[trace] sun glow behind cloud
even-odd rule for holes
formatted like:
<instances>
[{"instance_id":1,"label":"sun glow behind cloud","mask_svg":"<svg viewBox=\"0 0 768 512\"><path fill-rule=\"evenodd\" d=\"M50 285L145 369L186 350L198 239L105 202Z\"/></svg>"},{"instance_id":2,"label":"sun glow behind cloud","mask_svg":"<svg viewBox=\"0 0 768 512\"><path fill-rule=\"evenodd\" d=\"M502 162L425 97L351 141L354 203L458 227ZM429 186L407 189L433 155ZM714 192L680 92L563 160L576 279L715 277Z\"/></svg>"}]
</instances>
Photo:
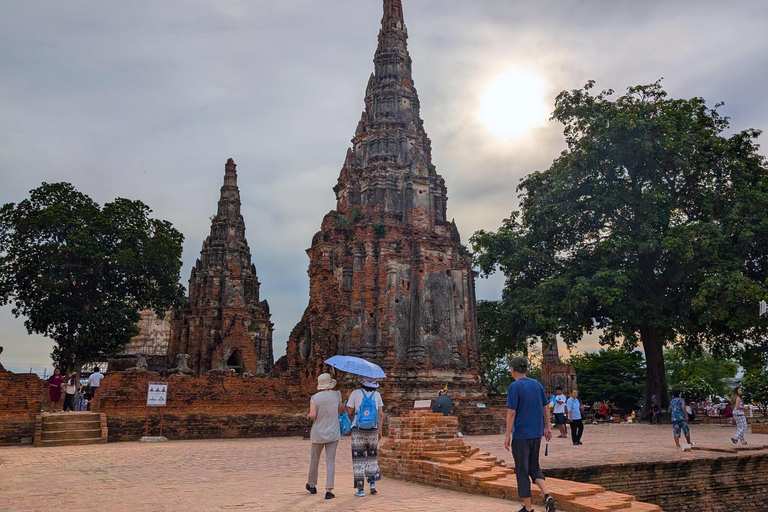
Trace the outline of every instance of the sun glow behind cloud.
<instances>
[{"instance_id":1,"label":"sun glow behind cloud","mask_svg":"<svg viewBox=\"0 0 768 512\"><path fill-rule=\"evenodd\" d=\"M538 77L528 72L512 69L496 77L487 87L483 95L478 113L479 119L486 128L500 138L507 141L524 135L534 128L545 123L548 116L548 110L543 97L543 83Z\"/></svg>"}]
</instances>

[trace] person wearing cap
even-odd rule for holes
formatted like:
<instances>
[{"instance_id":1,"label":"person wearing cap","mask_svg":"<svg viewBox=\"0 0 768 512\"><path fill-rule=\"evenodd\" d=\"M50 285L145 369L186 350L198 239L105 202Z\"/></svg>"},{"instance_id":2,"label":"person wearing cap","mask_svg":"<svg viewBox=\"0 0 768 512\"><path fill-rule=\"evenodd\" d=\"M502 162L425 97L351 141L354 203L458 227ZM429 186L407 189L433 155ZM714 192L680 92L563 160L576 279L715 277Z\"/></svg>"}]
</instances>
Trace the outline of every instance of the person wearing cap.
<instances>
[{"instance_id":1,"label":"person wearing cap","mask_svg":"<svg viewBox=\"0 0 768 512\"><path fill-rule=\"evenodd\" d=\"M341 437L339 422L339 416L343 411L343 406L341 393L334 389L337 383L329 373L323 373L318 378L318 392L311 397L309 416L314 421L310 432L311 448L311 456L308 480L306 488L312 495L317 493L318 470L320 455L325 448L326 458L326 490L325 499L331 499L335 497L333 493L335 472L335 459L338 443Z\"/></svg>"},{"instance_id":2,"label":"person wearing cap","mask_svg":"<svg viewBox=\"0 0 768 512\"><path fill-rule=\"evenodd\" d=\"M375 483L381 479L377 458L378 442L382 439L383 416L383 402L380 394L377 390L380 384L374 379L362 376L358 378L361 387L351 392L348 398L346 409L352 420L351 441L354 484L356 490L355 497L365 497L364 489L366 480L370 484L370 494L377 494ZM377 413L377 425L372 428L361 428L358 422L360 415L360 410L365 399L369 399L374 402Z\"/></svg>"},{"instance_id":3,"label":"person wearing cap","mask_svg":"<svg viewBox=\"0 0 768 512\"><path fill-rule=\"evenodd\" d=\"M512 452L515 463L515 471L519 497L523 500L524 506L519 512L529 512L533 510L531 499L531 480L539 487L543 496L546 512L556 512L554 497L548 494L545 476L540 468L539 461L541 438L545 437L548 442L552 438L549 403L543 386L537 381L527 377L528 363L524 357L515 357L511 362L511 372L514 382L509 385L507 400L507 413L505 443L505 449Z\"/></svg>"}]
</instances>

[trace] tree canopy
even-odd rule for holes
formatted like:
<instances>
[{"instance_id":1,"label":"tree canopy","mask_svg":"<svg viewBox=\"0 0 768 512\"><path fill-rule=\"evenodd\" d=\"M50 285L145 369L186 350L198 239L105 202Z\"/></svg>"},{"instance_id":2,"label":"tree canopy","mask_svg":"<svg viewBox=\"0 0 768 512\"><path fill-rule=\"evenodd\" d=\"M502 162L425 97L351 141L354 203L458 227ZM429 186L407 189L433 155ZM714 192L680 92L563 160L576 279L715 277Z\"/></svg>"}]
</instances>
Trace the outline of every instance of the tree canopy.
<instances>
[{"instance_id":1,"label":"tree canopy","mask_svg":"<svg viewBox=\"0 0 768 512\"><path fill-rule=\"evenodd\" d=\"M732 389L729 379L735 378L740 366L735 360L727 358L716 358L707 351L687 355L681 347L667 349L664 354L665 365L667 372L668 387L680 389L687 392L692 400L702 400L713 394L724 397L730 396Z\"/></svg>"},{"instance_id":2,"label":"tree canopy","mask_svg":"<svg viewBox=\"0 0 768 512\"><path fill-rule=\"evenodd\" d=\"M12 304L15 316L24 315L27 332L43 334L53 339L56 345L51 356L57 366L70 370L90 361L102 360L119 352L138 331L139 310L151 308L160 314L183 300L184 289L179 283L183 235L168 222L149 218L151 211L145 203L119 198L101 207L86 195L79 192L69 183L44 184L30 193L30 197L17 204L7 203L0 210L0 304Z\"/></svg>"},{"instance_id":3,"label":"tree canopy","mask_svg":"<svg viewBox=\"0 0 768 512\"><path fill-rule=\"evenodd\" d=\"M756 304L765 294L768 269L768 171L756 143L758 130L746 130L727 137L728 119L719 114L719 104L710 109L703 98L669 99L660 82L628 88L627 94L614 99L612 90L592 94L593 81L581 89L559 93L553 118L563 124L567 147L548 170L527 175L518 187L522 205L494 232L477 231L472 239L476 263L485 277L498 269L507 276L500 309L511 344L556 333L571 347L585 334L599 329L602 343L633 348L641 341L647 362L645 404L651 404L651 395L658 395L663 407L669 402L662 350L671 343L693 349L704 345L717 356L730 355L742 345L765 340L766 328L758 323Z\"/></svg>"},{"instance_id":4,"label":"tree canopy","mask_svg":"<svg viewBox=\"0 0 768 512\"><path fill-rule=\"evenodd\" d=\"M641 352L622 349L604 349L594 353L585 353L573 355L568 361L576 371L578 382L579 394L584 401L590 403L609 400L625 411L629 411L636 408L643 393L643 384L645 377L645 361Z\"/></svg>"}]
</instances>

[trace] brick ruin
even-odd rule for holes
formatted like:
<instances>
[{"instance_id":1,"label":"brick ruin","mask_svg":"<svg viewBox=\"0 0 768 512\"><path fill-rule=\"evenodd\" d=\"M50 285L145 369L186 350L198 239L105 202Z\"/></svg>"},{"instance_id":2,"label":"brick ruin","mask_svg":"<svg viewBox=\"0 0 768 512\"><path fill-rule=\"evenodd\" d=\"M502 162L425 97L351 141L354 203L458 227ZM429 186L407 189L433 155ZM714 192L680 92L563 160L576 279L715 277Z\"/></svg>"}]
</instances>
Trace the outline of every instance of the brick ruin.
<instances>
[{"instance_id":1,"label":"brick ruin","mask_svg":"<svg viewBox=\"0 0 768 512\"><path fill-rule=\"evenodd\" d=\"M474 278L469 252L462 246L456 224L446 216L447 192L445 182L431 162L431 144L420 117L420 101L412 79L412 61L407 48L408 36L400 0L385 0L382 24L374 59L375 69L367 84L364 110L334 189L338 206L325 216L309 248L310 299L305 313L290 335L285 359L278 364L289 373L309 377L321 372L324 359L337 354L354 355L379 363L388 374L385 390L390 398L434 397L447 382L453 397L483 397L487 393L480 381Z\"/></svg>"},{"instance_id":2,"label":"brick ruin","mask_svg":"<svg viewBox=\"0 0 768 512\"><path fill-rule=\"evenodd\" d=\"M230 158L226 163L224 181L220 194L217 213L212 219L210 236L204 241L200 256L191 272L189 283L189 297L184 307L173 312L167 360L167 368L176 367L178 354L188 354L190 358L189 367L198 374L213 370L234 371L262 375L273 366L272 336L273 326L270 320L269 306L266 300L260 300L259 291L260 285L245 236L245 224L242 214L235 162Z\"/></svg>"},{"instance_id":3,"label":"brick ruin","mask_svg":"<svg viewBox=\"0 0 768 512\"><path fill-rule=\"evenodd\" d=\"M548 396L552 395L558 386L562 388L567 397L570 393L573 389L577 389L575 368L571 365L561 362L557 341L555 338L542 340L542 383Z\"/></svg>"}]
</instances>

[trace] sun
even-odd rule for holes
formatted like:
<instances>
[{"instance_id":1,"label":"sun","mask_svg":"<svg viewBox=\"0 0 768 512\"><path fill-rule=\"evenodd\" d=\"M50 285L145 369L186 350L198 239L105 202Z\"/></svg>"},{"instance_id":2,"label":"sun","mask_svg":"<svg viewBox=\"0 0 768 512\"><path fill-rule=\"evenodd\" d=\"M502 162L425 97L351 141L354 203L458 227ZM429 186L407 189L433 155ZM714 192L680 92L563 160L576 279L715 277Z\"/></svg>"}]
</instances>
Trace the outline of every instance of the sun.
<instances>
[{"instance_id":1,"label":"sun","mask_svg":"<svg viewBox=\"0 0 768 512\"><path fill-rule=\"evenodd\" d=\"M538 77L528 72L512 69L496 77L487 87L482 97L481 104L478 114L479 119L486 128L500 138L506 140L517 138L527 133L532 129L545 123L548 117L548 109L543 98L543 83Z\"/></svg>"}]
</instances>

